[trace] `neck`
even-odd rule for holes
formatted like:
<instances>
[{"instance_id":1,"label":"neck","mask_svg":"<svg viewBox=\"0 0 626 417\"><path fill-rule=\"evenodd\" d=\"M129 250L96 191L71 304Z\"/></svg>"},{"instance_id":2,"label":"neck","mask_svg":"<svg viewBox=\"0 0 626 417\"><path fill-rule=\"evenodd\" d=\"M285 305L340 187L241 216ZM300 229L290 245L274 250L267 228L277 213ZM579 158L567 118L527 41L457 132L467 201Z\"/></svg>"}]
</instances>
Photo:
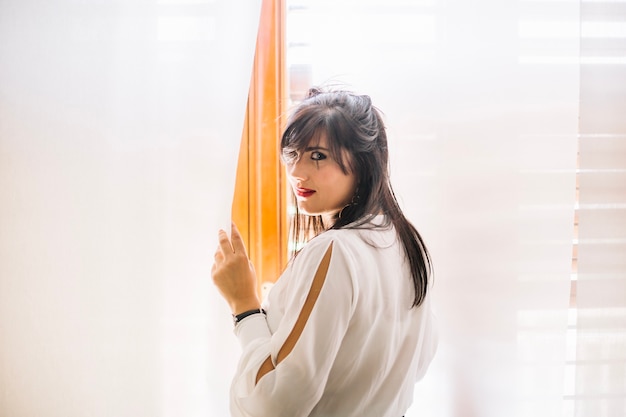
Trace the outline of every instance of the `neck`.
<instances>
[{"instance_id":1,"label":"neck","mask_svg":"<svg viewBox=\"0 0 626 417\"><path fill-rule=\"evenodd\" d=\"M332 213L328 213L322 214L322 221L324 229L324 230L328 230L329 229L335 224L337 217L337 213L335 212L330 212Z\"/></svg>"}]
</instances>

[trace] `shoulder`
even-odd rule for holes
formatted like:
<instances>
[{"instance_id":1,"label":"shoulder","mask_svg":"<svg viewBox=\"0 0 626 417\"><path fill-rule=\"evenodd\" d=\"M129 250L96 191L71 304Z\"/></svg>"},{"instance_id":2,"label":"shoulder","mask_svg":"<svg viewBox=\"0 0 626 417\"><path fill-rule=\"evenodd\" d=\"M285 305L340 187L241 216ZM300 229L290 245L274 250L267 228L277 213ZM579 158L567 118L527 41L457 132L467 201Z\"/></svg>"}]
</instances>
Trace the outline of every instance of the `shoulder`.
<instances>
[{"instance_id":1,"label":"shoulder","mask_svg":"<svg viewBox=\"0 0 626 417\"><path fill-rule=\"evenodd\" d=\"M319 264L325 255L329 254L331 269L339 268L346 269L353 275L356 271L359 262L359 258L365 255L368 251L368 246L365 242L359 230L351 229L340 229L338 230L329 230L322 233L311 240L305 245L293 261L293 266L298 269L309 269Z\"/></svg>"},{"instance_id":2,"label":"shoulder","mask_svg":"<svg viewBox=\"0 0 626 417\"><path fill-rule=\"evenodd\" d=\"M325 253L331 245L333 254L337 253L346 255L354 251L358 251L358 248L363 244L363 238L359 230L351 229L341 229L337 230L329 230L322 233L311 240L305 245L298 257L303 256L307 256L311 254L316 254L320 252Z\"/></svg>"}]
</instances>

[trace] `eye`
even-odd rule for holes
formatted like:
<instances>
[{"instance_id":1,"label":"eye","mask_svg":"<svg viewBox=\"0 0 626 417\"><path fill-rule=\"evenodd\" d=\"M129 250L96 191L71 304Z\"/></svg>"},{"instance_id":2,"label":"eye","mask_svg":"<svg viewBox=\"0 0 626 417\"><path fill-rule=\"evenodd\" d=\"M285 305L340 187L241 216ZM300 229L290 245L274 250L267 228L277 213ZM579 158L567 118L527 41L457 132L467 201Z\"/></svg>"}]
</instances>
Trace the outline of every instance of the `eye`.
<instances>
[{"instance_id":1,"label":"eye","mask_svg":"<svg viewBox=\"0 0 626 417\"><path fill-rule=\"evenodd\" d=\"M324 154L318 151L313 151L311 154L311 159L317 161L323 160L327 158L328 157Z\"/></svg>"},{"instance_id":2,"label":"eye","mask_svg":"<svg viewBox=\"0 0 626 417\"><path fill-rule=\"evenodd\" d=\"M298 160L298 153L297 151L284 149L281 154L281 158L284 163L287 164L292 164Z\"/></svg>"}]
</instances>

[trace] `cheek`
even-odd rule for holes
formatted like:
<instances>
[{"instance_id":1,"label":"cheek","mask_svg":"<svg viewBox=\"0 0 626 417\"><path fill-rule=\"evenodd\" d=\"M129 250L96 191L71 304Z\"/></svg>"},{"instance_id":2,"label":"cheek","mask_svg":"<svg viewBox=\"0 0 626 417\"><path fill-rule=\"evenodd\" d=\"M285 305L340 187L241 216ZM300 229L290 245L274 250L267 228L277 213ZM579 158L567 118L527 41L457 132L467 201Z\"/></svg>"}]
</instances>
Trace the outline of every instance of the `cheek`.
<instances>
[{"instance_id":1,"label":"cheek","mask_svg":"<svg viewBox=\"0 0 626 417\"><path fill-rule=\"evenodd\" d=\"M355 193L356 186L356 182L354 176L348 176L342 175L342 177L337 179L338 191L345 196L345 200L350 201Z\"/></svg>"}]
</instances>

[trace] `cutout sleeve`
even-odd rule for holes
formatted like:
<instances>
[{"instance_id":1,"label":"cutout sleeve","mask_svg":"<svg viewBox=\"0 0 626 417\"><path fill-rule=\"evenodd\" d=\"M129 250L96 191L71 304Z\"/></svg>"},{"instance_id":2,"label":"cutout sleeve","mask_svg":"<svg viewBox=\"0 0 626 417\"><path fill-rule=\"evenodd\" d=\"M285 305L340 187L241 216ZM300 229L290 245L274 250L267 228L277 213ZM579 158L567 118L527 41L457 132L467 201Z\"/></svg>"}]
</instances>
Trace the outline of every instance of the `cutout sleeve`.
<instances>
[{"instance_id":1,"label":"cutout sleeve","mask_svg":"<svg viewBox=\"0 0 626 417\"><path fill-rule=\"evenodd\" d=\"M283 313L273 333L254 338L243 346L244 350L231 391L231 412L233 416L308 416L320 398L351 318L356 292L352 259L341 243L324 234L310 242L286 270L277 285L281 285L280 296L269 308L270 312L275 308ZM242 322L237 332L240 340L246 339L245 333L254 332L258 335L258 327L268 326L263 316L258 316L254 321Z\"/></svg>"}]
</instances>

